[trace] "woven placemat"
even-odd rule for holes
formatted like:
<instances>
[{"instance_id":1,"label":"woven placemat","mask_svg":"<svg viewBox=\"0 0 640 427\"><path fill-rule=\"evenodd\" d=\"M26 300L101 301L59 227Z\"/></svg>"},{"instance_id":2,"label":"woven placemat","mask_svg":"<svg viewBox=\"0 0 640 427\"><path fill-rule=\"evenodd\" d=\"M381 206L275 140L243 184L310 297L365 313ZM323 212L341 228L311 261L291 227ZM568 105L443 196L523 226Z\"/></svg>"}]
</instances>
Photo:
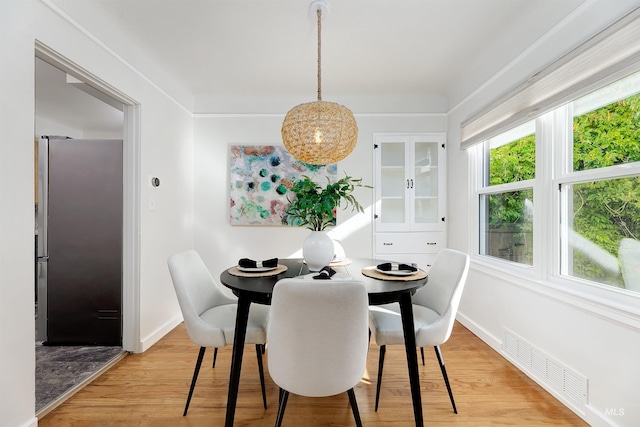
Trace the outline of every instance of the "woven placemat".
<instances>
[{"instance_id":1,"label":"woven placemat","mask_svg":"<svg viewBox=\"0 0 640 427\"><path fill-rule=\"evenodd\" d=\"M422 279L427 277L427 273L420 269L413 274L405 276L388 275L380 272L376 270L376 266L369 266L362 269L362 274L369 277L381 280L392 281L409 281Z\"/></svg>"},{"instance_id":2,"label":"woven placemat","mask_svg":"<svg viewBox=\"0 0 640 427\"><path fill-rule=\"evenodd\" d=\"M332 261L329 266L332 267L337 267L350 265L353 262L349 259L343 259L345 260Z\"/></svg>"},{"instance_id":3,"label":"woven placemat","mask_svg":"<svg viewBox=\"0 0 640 427\"><path fill-rule=\"evenodd\" d=\"M232 267L227 270L229 274L236 276L245 277L267 277L276 275L285 271L289 268L285 265L278 264L277 268L268 271L256 272L248 272L239 270L237 266Z\"/></svg>"}]
</instances>

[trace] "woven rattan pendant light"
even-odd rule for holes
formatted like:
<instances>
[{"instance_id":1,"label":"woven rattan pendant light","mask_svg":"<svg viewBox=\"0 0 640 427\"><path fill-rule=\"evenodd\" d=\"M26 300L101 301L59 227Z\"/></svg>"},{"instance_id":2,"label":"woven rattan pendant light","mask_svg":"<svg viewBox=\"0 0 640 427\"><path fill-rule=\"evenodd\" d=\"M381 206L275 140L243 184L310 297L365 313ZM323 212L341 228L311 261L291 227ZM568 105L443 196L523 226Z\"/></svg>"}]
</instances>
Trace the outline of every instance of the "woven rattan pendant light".
<instances>
[{"instance_id":1,"label":"woven rattan pendant light","mask_svg":"<svg viewBox=\"0 0 640 427\"><path fill-rule=\"evenodd\" d=\"M331 102L322 101L321 90L321 26L322 12L328 10L325 0L316 0L311 5L311 10L315 12L317 19L318 36L317 85L317 101L298 105L287 113L282 126L282 136L284 145L293 157L305 163L316 165L324 165L337 162L349 155L356 145L358 132L356 121L351 111L343 105Z\"/></svg>"}]
</instances>

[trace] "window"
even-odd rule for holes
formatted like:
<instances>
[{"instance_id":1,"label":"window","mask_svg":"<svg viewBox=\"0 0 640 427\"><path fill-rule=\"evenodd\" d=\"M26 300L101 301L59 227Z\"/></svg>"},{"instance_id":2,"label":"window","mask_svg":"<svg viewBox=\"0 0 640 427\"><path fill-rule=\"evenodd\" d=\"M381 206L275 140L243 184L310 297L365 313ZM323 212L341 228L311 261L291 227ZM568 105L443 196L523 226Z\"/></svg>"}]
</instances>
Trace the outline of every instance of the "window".
<instances>
[{"instance_id":1,"label":"window","mask_svg":"<svg viewBox=\"0 0 640 427\"><path fill-rule=\"evenodd\" d=\"M484 142L477 147L478 171L477 189L479 216L478 238L480 254L532 267L544 263L558 267L551 274L584 282L610 286L640 292L640 71L560 107L536 119ZM540 253L533 250L534 230L559 230L537 247ZM539 212L547 219L534 218L533 199ZM536 271L552 271L550 267Z\"/></svg>"},{"instance_id":2,"label":"window","mask_svg":"<svg viewBox=\"0 0 640 427\"><path fill-rule=\"evenodd\" d=\"M514 129L484 142L482 175L480 180L483 184L479 192L480 220L480 241L479 253L485 255L528 265L533 264L533 180L535 176L535 122L529 122Z\"/></svg>"},{"instance_id":3,"label":"window","mask_svg":"<svg viewBox=\"0 0 640 427\"><path fill-rule=\"evenodd\" d=\"M640 291L640 252L637 248L640 240L640 178L636 163L640 160L640 72L575 101L569 107L572 128L567 169L560 183L563 237L561 248L561 274L617 287Z\"/></svg>"}]
</instances>

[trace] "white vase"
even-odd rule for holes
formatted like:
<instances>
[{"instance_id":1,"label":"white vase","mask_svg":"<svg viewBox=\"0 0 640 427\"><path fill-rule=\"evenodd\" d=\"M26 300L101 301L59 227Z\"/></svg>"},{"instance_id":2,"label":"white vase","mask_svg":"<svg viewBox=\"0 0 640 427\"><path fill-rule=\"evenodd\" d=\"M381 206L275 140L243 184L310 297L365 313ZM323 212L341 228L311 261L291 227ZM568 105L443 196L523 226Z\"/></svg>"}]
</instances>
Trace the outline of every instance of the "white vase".
<instances>
[{"instance_id":1,"label":"white vase","mask_svg":"<svg viewBox=\"0 0 640 427\"><path fill-rule=\"evenodd\" d=\"M323 231L312 231L310 235L304 241L302 250L304 259L310 271L320 271L324 266L328 266L334 255L334 247L332 239Z\"/></svg>"}]
</instances>

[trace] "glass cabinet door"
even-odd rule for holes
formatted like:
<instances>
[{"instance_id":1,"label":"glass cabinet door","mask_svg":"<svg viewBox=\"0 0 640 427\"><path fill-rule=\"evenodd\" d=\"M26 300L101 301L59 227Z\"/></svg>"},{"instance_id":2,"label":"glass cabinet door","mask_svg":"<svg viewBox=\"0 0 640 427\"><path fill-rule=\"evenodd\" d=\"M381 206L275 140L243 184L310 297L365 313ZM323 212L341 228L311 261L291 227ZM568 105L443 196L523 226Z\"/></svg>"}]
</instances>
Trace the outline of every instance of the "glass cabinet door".
<instances>
[{"instance_id":1,"label":"glass cabinet door","mask_svg":"<svg viewBox=\"0 0 640 427\"><path fill-rule=\"evenodd\" d=\"M417 140L413 142L413 165L414 171L412 183L413 191L412 222L416 224L432 224L438 222L438 149L439 143L421 140Z\"/></svg>"},{"instance_id":2,"label":"glass cabinet door","mask_svg":"<svg viewBox=\"0 0 640 427\"><path fill-rule=\"evenodd\" d=\"M382 224L406 224L408 213L407 204L407 171L405 166L406 158L406 143L403 141L395 142L384 142L380 144L381 155L380 162L380 208L379 219Z\"/></svg>"},{"instance_id":3,"label":"glass cabinet door","mask_svg":"<svg viewBox=\"0 0 640 427\"><path fill-rule=\"evenodd\" d=\"M443 196L444 174L444 160L444 146L446 137L444 133L417 133L415 134L378 134L374 135L375 153L375 193L376 197L375 214L376 231L388 232L403 231L443 231L444 203Z\"/></svg>"}]
</instances>

